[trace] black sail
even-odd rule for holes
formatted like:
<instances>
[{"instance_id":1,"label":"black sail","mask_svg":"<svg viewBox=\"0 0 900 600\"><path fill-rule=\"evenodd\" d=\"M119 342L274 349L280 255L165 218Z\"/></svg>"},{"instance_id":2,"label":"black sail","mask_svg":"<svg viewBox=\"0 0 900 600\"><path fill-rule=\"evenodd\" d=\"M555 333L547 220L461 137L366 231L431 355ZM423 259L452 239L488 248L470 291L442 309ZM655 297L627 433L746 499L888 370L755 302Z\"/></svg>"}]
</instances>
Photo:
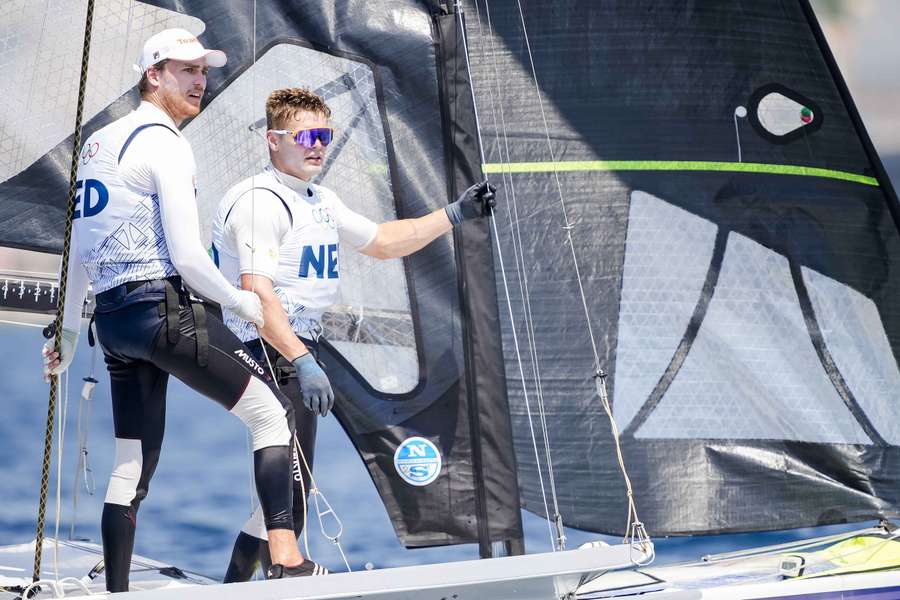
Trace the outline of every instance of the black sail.
<instances>
[{"instance_id":1,"label":"black sail","mask_svg":"<svg viewBox=\"0 0 900 600\"><path fill-rule=\"evenodd\" d=\"M200 34L204 45L227 51L227 66L211 70L203 112L182 129L193 147L198 166L197 187L204 241L209 242L209 229L216 205L228 187L262 168L266 161L264 102L270 90L294 85L312 88L329 102L338 132L320 183L335 190L349 207L377 221L420 216L438 208L481 176L475 138L451 133L471 129L472 109L458 100L471 92L460 85L458 34L448 7L437 1L306 0L211 3L199 0L160 1L97 7L84 136L132 109L138 100L133 88L138 76L130 67L144 40L164 27L181 27ZM403 261L376 261L347 249L340 254L343 295L324 321L324 361L338 396L335 413L360 454L382 498L400 541L410 547L479 542L482 554L489 554L491 542L521 539L521 519L492 278L493 269L486 223L462 228ZM0 245L4 247L49 253L61 250L68 160L72 150L70 108L60 92L60 106L34 106L45 128L32 133L11 114L3 117L20 138L33 137L18 163L6 165L0 183ZM44 35L28 13L16 25L32 33L42 57L67 55L81 39ZM458 277L458 253L483 260L480 288L462 285ZM26 35L10 53L42 73L41 59L33 66ZM60 90L77 83L77 70L57 72ZM52 311L56 299L47 294L44 310ZM462 319L475 310L481 319Z\"/></svg>"},{"instance_id":2,"label":"black sail","mask_svg":"<svg viewBox=\"0 0 900 600\"><path fill-rule=\"evenodd\" d=\"M559 512L568 526L620 534L626 523L626 500L608 423L595 391L591 327L601 367L609 373L609 392L641 518L654 535L779 529L897 516L900 503L900 422L898 408L900 334L897 200L806 1L536 0L480 1L466 5L472 65L489 172L503 182L497 221L513 311L502 310L504 350L523 502L534 513L554 512L538 405L543 404ZM532 441L526 404L530 406L538 450ZM498 267L498 296L505 294Z\"/></svg>"},{"instance_id":3,"label":"black sail","mask_svg":"<svg viewBox=\"0 0 900 600\"><path fill-rule=\"evenodd\" d=\"M184 128L198 161L198 198L205 241L214 207L227 188L265 164L263 103L269 90L290 85L310 86L329 100L339 132L320 183L335 189L349 206L377 221L422 215L445 204L480 175L476 105L486 154L484 169L500 187L497 217L499 252L485 223L465 227L404 261L379 262L341 251L342 299L325 320L326 363L339 395L337 414L369 470L401 541L411 547L478 541L485 555L491 542L522 537L516 485L526 509L559 514L567 525L602 532L621 532L627 519L625 496L607 420L597 399L594 375L598 367L609 373L609 392L640 514L652 535L764 530L897 516L900 450L898 345L900 341L897 202L806 0L594 0L463 1L471 69L468 74L452 2L420 0L260 0L256 2L134 1L109 10L95 27L87 106L86 135L135 107L133 60L143 40L163 27L185 27L229 53L228 66L212 71L204 111ZM11 252L60 252L73 108L78 65L67 70L59 57L77 56L81 38L43 30L30 13L11 16L20 35L0 54L11 73L33 73L34 86L10 86L1 141L9 150L0 161L0 271ZM53 311L56 290L48 283L2 279L0 307L31 313ZM411 439L420 453L434 447L442 462L435 481L415 486L402 477L396 450ZM53 94L30 94L51 78L58 83Z\"/></svg>"}]
</instances>

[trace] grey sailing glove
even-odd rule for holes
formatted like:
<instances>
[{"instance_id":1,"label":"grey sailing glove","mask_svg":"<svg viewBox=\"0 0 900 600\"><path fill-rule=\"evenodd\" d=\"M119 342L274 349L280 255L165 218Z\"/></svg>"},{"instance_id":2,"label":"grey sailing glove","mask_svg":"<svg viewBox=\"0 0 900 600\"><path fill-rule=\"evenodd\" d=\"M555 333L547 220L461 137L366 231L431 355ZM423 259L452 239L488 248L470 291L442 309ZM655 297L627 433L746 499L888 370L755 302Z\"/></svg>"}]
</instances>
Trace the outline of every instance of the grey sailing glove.
<instances>
[{"instance_id":1,"label":"grey sailing glove","mask_svg":"<svg viewBox=\"0 0 900 600\"><path fill-rule=\"evenodd\" d=\"M306 353L292 361L301 390L304 404L308 410L325 417L334 405L334 396L332 388L327 376L311 353Z\"/></svg>"},{"instance_id":2,"label":"grey sailing glove","mask_svg":"<svg viewBox=\"0 0 900 600\"><path fill-rule=\"evenodd\" d=\"M452 225L456 226L466 220L483 217L491 215L495 204L495 194L496 188L486 180L467 188L456 201L446 206L445 210Z\"/></svg>"}]
</instances>

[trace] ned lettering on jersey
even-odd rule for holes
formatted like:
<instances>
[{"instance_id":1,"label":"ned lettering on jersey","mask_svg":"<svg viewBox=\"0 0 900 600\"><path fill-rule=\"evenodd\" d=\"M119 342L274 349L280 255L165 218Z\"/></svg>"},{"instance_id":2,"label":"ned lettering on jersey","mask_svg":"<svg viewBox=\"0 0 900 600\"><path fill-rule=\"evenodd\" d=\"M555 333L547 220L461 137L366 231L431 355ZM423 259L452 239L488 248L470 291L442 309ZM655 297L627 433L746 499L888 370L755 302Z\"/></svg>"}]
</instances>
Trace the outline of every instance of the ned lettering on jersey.
<instances>
[{"instance_id":1,"label":"ned lettering on jersey","mask_svg":"<svg viewBox=\"0 0 900 600\"><path fill-rule=\"evenodd\" d=\"M261 300L265 325L258 329L233 310L224 310L226 324L253 350L259 362L264 362L263 351L272 352L281 388L291 400L305 466L312 467L317 415L326 415L335 403L330 381L315 359L321 314L337 300L340 282L339 244L378 259L400 258L414 253L465 220L490 216L494 201L494 187L484 181L469 188L454 203L421 217L377 224L348 208L334 191L311 182L321 171L334 133L329 122L331 111L321 97L301 88L274 90L266 103L267 143L271 163L262 171L232 187L223 198L213 224L214 254L225 277L237 288L256 291ZM236 540L225 581L247 581L260 561L266 566L270 560L261 515L255 513ZM298 537L303 529L303 495L310 487L309 469L304 469L301 480L296 482L294 492L294 527ZM340 419L342 406L333 406Z\"/></svg>"},{"instance_id":2,"label":"ned lettering on jersey","mask_svg":"<svg viewBox=\"0 0 900 600\"><path fill-rule=\"evenodd\" d=\"M184 120L199 114L209 68L225 65L225 53L204 48L194 35L182 29L169 29L152 36L145 44L137 65L141 103L134 111L94 133L85 144L79 160L77 210L73 228L60 354L54 352L51 342L44 346L45 378L61 374L71 363L79 334L81 314L89 285L94 285L96 329L109 373L116 442L115 458L101 519L107 589L112 592L127 591L138 509L148 490L160 453L164 430L166 385L170 374L229 410L246 424L252 436L256 484L273 560L289 569L278 576L319 568L300 554L293 531L291 456L292 405L265 374L244 345L204 304L192 300L182 284L256 327L265 324L259 296L236 288L218 271L201 244L194 187L195 164L191 146L178 129Z\"/></svg>"}]
</instances>

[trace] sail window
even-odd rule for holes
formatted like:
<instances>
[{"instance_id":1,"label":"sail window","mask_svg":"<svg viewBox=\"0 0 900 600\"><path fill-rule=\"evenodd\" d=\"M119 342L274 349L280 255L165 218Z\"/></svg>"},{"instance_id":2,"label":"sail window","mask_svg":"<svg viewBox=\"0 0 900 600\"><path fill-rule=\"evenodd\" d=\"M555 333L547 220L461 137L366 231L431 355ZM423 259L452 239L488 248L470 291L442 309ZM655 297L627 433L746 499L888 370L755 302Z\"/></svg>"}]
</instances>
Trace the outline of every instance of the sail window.
<instances>
[{"instance_id":1,"label":"sail window","mask_svg":"<svg viewBox=\"0 0 900 600\"><path fill-rule=\"evenodd\" d=\"M646 193L635 190L631 196L623 280L615 404L616 419L637 438L787 440L826 443L872 444L872 440L847 406L857 403L869 423L890 429L880 434L895 439L899 428L881 423L898 422L894 415L886 414L885 394L900 381L881 322L872 301L840 283L808 269L801 270L816 315L804 314L800 295L786 257L736 232L723 232L723 251L715 252L718 228L708 221ZM839 391L818 352L823 347L830 352L847 385ZM824 346L817 348L809 333L808 319L818 319ZM865 328L854 330L854 320Z\"/></svg>"},{"instance_id":2,"label":"sail window","mask_svg":"<svg viewBox=\"0 0 900 600\"><path fill-rule=\"evenodd\" d=\"M787 143L816 130L822 125L824 117L822 111L814 101L784 86L777 84L771 84L759 88L751 97L749 114L751 123L756 131L771 142L778 143Z\"/></svg>"}]
</instances>

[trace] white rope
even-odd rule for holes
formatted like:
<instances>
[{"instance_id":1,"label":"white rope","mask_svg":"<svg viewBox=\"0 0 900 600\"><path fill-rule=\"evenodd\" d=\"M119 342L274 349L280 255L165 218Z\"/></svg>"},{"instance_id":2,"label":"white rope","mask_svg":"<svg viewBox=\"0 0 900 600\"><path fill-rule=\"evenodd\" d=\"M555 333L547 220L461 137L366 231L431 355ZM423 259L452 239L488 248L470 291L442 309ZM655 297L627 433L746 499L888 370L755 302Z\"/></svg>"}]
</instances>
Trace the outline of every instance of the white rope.
<instances>
[{"instance_id":1,"label":"white rope","mask_svg":"<svg viewBox=\"0 0 900 600\"><path fill-rule=\"evenodd\" d=\"M256 246L255 245L255 181L256 171L254 167L251 177L251 189L250 193L251 201L251 291L255 293L254 263ZM253 55L251 71L251 116L253 109L253 103L256 93L256 71L255 67L257 52L256 23L257 3L253 1L253 34L252 51ZM301 473L300 482L301 486L303 513L303 540L306 559L312 560L308 535L308 508L306 498L305 487ZM278 380L271 360L265 346L260 328L256 326L257 333L265 360L274 384L278 387ZM295 432L294 437L294 451L302 458L305 465L306 461ZM253 505L253 497L251 493L251 515L254 509ZM344 553L336 541L343 557ZM264 133L263 139L267 139ZM293 462L293 455L290 460Z\"/></svg>"},{"instance_id":2,"label":"white rope","mask_svg":"<svg viewBox=\"0 0 900 600\"><path fill-rule=\"evenodd\" d=\"M256 73L257 43L257 1L253 0L252 7L252 28L253 34L251 50L252 54L250 103L251 127L253 122L253 109L256 98ZM255 184L256 168L251 164L251 188L250 192L251 206L251 263L250 267L251 287L251 292L255 293L254 261L255 257ZM257 334L274 382L277 386L277 380L268 356L262 343L263 338L260 328L256 326ZM251 464L251 477L254 476L252 465L253 465L252 450L248 444L248 459ZM255 495L251 492L251 515L255 510ZM251 490L254 488L252 479L250 483ZM239 287L243 287L240 283L240 274L239 277ZM265 578L265 573L261 573L262 577ZM260 569L263 562L260 562Z\"/></svg>"},{"instance_id":3,"label":"white rope","mask_svg":"<svg viewBox=\"0 0 900 600\"><path fill-rule=\"evenodd\" d=\"M328 539L337 546L339 552L344 562L348 572L352 572L351 568L342 547L340 540L343 533L343 525L341 520L319 488L316 482L312 471L300 446L299 441L295 433L294 441L297 451L310 478L310 493L316 506L316 509L322 535ZM331 514L337 525L338 529L337 533L330 535L325 529L325 525L322 518ZM327 509L323 511L319 505L319 497ZM304 502L304 512L306 505Z\"/></svg>"},{"instance_id":4,"label":"white rope","mask_svg":"<svg viewBox=\"0 0 900 600\"><path fill-rule=\"evenodd\" d=\"M59 432L59 437L57 445L57 455L55 497L55 524L53 544L54 554L54 579L59 582L59 533L61 517L62 460L65 443L65 425L67 418L69 379L68 368L62 375L62 402L58 404L56 413L57 421L56 427Z\"/></svg>"},{"instance_id":5,"label":"white rope","mask_svg":"<svg viewBox=\"0 0 900 600\"><path fill-rule=\"evenodd\" d=\"M64 598L66 594L65 588L66 584L79 590L84 595L94 595L82 579L71 577L64 577L66 578L52 580L48 579L42 579L32 582L24 588L19 596L21 598L31 598L37 595L40 591L42 587L48 587L51 591L53 598Z\"/></svg>"},{"instance_id":6,"label":"white rope","mask_svg":"<svg viewBox=\"0 0 900 600\"><path fill-rule=\"evenodd\" d=\"M353 572L340 541L343 533L343 523L328 501L316 482L312 470L309 465L301 446L296 431L293 437L294 450L301 461L310 479L310 488L309 493L315 505L322 535L336 546L348 572ZM308 538L308 505L306 497L306 490L301 471L301 487L304 525L303 530L304 544L307 559L312 560ZM323 518L330 514L337 524L338 530L336 534L330 534L326 531ZM268 367L274 382L278 386L275 372L265 346L260 344ZM325 506L325 510L322 510L319 504L319 497Z\"/></svg>"},{"instance_id":7,"label":"white rope","mask_svg":"<svg viewBox=\"0 0 900 600\"><path fill-rule=\"evenodd\" d=\"M495 218L490 220L498 256L507 307L512 325L511 329L524 400L535 457L540 488L546 515L550 514L543 478L539 453L524 371L509 289L499 238L499 234ZM466 64L472 98L480 156L482 165L486 164L485 154L474 89L474 83L469 60L467 39L460 0L456 0L456 8ZM548 525L552 549L557 550L552 526L548 519Z\"/></svg>"},{"instance_id":8,"label":"white rope","mask_svg":"<svg viewBox=\"0 0 900 600\"><path fill-rule=\"evenodd\" d=\"M643 525L638 518L630 479L627 473L621 449L619 432L606 394L605 377L600 367L600 361L576 252L571 232L574 227L569 220L558 169L554 168L553 173L565 225L566 236L572 257L574 269L594 359L595 376L598 380L598 395L610 422L618 461L625 483L628 502L628 515L626 527L626 541L632 544L632 549L649 549L650 562L653 556L652 547ZM549 127L537 78L534 60L526 25L521 0L516 0L535 91L537 97L551 163L557 164L549 132ZM634 564L646 564L645 559L636 560L632 557Z\"/></svg>"},{"instance_id":9,"label":"white rope","mask_svg":"<svg viewBox=\"0 0 900 600\"><path fill-rule=\"evenodd\" d=\"M69 535L70 540L75 539L75 528L77 521L78 500L80 495L80 488L82 481L89 496L93 496L95 492L95 483L92 469L90 468L87 448L88 442L88 434L92 410L92 396L97 382L95 377L96 351L96 344L91 349L91 365L88 377L84 379L84 383L79 399L76 427L76 434L78 442L78 457L73 478L72 497L72 511ZM90 321L88 325L90 335Z\"/></svg>"},{"instance_id":10,"label":"white rope","mask_svg":"<svg viewBox=\"0 0 900 600\"><path fill-rule=\"evenodd\" d=\"M539 420L541 425L553 510L552 518L549 511L546 512L547 518L556 528L556 547L564 550L566 537L562 526L551 451L549 430L547 423L543 389L532 308L531 307L524 247L522 240L514 178L508 168L504 174L504 183L508 183L511 194L512 217L508 208L507 213L517 270L519 277L521 298L523 303L528 345L536 388ZM500 128L496 127L497 118L494 116L498 147L500 151L502 164L508 164L511 160L508 131L503 104L502 89L497 64L497 54L494 39L490 34L491 55L495 81L497 85L497 93L500 116ZM489 1L485 0L485 11L489 33L492 29ZM494 113L494 93L489 89L492 111ZM500 131L502 131L504 143L502 149L499 144ZM483 36L479 12L479 18L479 35ZM502 160L504 147L506 160ZM476 0L476 12L479 5Z\"/></svg>"},{"instance_id":11,"label":"white rope","mask_svg":"<svg viewBox=\"0 0 900 600\"><path fill-rule=\"evenodd\" d=\"M341 544L340 539L343 532L343 525L340 519L316 484L312 473L295 432L293 442L294 450L302 461L309 475L311 484L310 492L316 504L320 526L323 536L336 545L348 571L352 571ZM254 167L251 177L251 269L251 291L255 293L254 263L255 255L255 181L256 171ZM253 61L251 69L251 113L256 91L256 71L255 67L257 54L256 19L257 1L253 0L253 39L252 43ZM309 547L308 530L308 507L302 473L300 478L303 510L303 541L307 559L312 560ZM273 365L266 348L260 328L256 326L257 332L260 342L260 346L274 384L278 388L278 381ZM334 536L330 536L325 530L322 517L330 513L339 525L338 533ZM323 512L319 510L318 499L320 495L328 510Z\"/></svg>"},{"instance_id":12,"label":"white rope","mask_svg":"<svg viewBox=\"0 0 900 600\"><path fill-rule=\"evenodd\" d=\"M624 542L631 545L631 561L637 566L645 566L651 563L655 557L655 551L643 524L638 517L631 481L626 469L619 441L620 436L617 424L613 416L606 388L606 375L599 367L594 379L597 387L597 394L609 419L614 441L618 464L625 483L628 508L624 540Z\"/></svg>"}]
</instances>

